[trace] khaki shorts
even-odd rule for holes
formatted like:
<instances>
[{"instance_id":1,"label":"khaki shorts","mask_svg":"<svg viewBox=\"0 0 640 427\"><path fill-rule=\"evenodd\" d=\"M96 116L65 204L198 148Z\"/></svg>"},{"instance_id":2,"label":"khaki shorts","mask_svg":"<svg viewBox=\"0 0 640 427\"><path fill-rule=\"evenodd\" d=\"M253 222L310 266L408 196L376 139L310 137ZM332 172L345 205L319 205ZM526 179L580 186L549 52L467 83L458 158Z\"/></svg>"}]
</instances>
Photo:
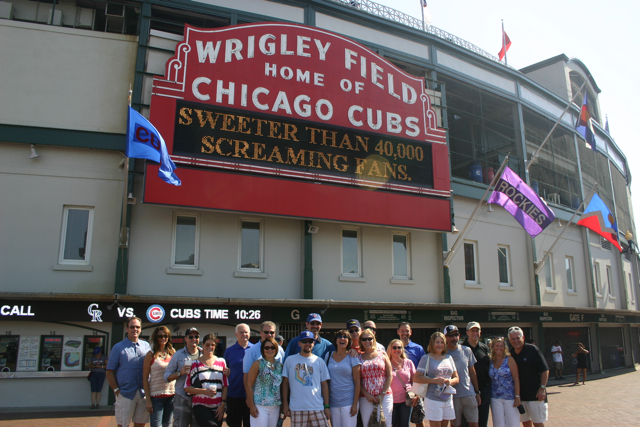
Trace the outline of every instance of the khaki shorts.
<instances>
[{"instance_id":1,"label":"khaki shorts","mask_svg":"<svg viewBox=\"0 0 640 427\"><path fill-rule=\"evenodd\" d=\"M557 370L562 370L563 368L563 362L554 362L554 368Z\"/></svg>"},{"instance_id":2,"label":"khaki shorts","mask_svg":"<svg viewBox=\"0 0 640 427\"><path fill-rule=\"evenodd\" d=\"M454 426L460 426L462 422L462 417L463 413L467 422L476 423L478 422L478 406L477 401L475 395L471 396L456 398L455 396L453 399L455 414Z\"/></svg>"},{"instance_id":3,"label":"khaki shorts","mask_svg":"<svg viewBox=\"0 0 640 427\"><path fill-rule=\"evenodd\" d=\"M543 401L539 401L522 401L523 406L525 407L526 411L525 413L520 415L520 421L522 422L531 421L536 424L540 423L544 423L548 418L548 404Z\"/></svg>"},{"instance_id":4,"label":"khaki shorts","mask_svg":"<svg viewBox=\"0 0 640 427\"><path fill-rule=\"evenodd\" d=\"M138 391L133 399L129 399L119 394L116 396L115 409L116 422L121 426L128 426L131 422L143 424L145 423L149 423L150 419L149 414L146 408L146 402L144 397L142 397L141 393Z\"/></svg>"}]
</instances>

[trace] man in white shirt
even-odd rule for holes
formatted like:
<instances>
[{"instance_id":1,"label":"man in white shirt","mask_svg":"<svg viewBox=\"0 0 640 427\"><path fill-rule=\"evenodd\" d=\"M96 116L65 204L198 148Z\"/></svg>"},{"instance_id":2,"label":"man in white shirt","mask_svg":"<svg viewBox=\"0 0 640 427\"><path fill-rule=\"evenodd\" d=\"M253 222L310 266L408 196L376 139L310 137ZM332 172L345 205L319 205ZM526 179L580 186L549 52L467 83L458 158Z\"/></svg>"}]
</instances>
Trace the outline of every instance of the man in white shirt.
<instances>
[{"instance_id":1,"label":"man in white shirt","mask_svg":"<svg viewBox=\"0 0 640 427\"><path fill-rule=\"evenodd\" d=\"M551 351L554 364L555 372L555 380L561 380L565 378L562 376L563 364L563 352L559 340L556 340L554 346L552 346Z\"/></svg>"}]
</instances>

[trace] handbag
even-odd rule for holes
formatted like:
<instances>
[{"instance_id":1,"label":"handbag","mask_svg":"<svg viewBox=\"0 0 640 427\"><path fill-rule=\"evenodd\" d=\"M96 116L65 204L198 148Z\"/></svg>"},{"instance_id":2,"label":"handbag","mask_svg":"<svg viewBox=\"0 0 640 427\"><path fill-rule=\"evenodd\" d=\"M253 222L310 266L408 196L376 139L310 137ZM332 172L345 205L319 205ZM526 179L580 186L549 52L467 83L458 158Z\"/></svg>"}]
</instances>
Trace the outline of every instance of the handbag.
<instances>
[{"instance_id":1,"label":"handbag","mask_svg":"<svg viewBox=\"0 0 640 427\"><path fill-rule=\"evenodd\" d=\"M415 394L415 395L419 396L423 398L426 397L427 391L428 393L428 388L429 384L427 383L418 383L414 382L411 387L411 389ZM427 376L426 373L428 373L429 367L429 360L430 362L429 354L426 355L427 359L425 370L425 376Z\"/></svg>"},{"instance_id":2,"label":"handbag","mask_svg":"<svg viewBox=\"0 0 640 427\"><path fill-rule=\"evenodd\" d=\"M88 381L90 381L90 379L93 373L93 371L90 371L87 376Z\"/></svg>"},{"instance_id":3,"label":"handbag","mask_svg":"<svg viewBox=\"0 0 640 427\"><path fill-rule=\"evenodd\" d=\"M423 422L425 418L425 414L423 401L422 399L418 399L418 403L416 405L412 410L410 422L414 424L419 424Z\"/></svg>"},{"instance_id":4,"label":"handbag","mask_svg":"<svg viewBox=\"0 0 640 427\"><path fill-rule=\"evenodd\" d=\"M367 427L386 427L386 421L382 408L382 401L377 407L378 409L373 411L369 419ZM378 413L379 415L379 420L378 417Z\"/></svg>"}]
</instances>

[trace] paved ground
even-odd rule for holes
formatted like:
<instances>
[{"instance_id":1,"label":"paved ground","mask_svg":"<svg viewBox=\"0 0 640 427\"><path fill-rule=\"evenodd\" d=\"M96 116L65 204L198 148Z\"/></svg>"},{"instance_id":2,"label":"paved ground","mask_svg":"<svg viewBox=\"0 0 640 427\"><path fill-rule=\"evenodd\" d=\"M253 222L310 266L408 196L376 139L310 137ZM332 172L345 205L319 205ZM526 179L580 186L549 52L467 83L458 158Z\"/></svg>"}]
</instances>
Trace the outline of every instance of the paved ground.
<instances>
[{"instance_id":1,"label":"paved ground","mask_svg":"<svg viewBox=\"0 0 640 427\"><path fill-rule=\"evenodd\" d=\"M589 376L586 385L572 386L572 381L564 384L558 381L549 381L549 406L550 418L545 427L598 426L610 425L620 427L640 426L640 371L625 369ZM28 411L20 410L0 410L0 427L22 427L38 425L45 427L117 427L112 409L90 410L82 408L41 408ZM290 427L288 419L283 427Z\"/></svg>"}]
</instances>

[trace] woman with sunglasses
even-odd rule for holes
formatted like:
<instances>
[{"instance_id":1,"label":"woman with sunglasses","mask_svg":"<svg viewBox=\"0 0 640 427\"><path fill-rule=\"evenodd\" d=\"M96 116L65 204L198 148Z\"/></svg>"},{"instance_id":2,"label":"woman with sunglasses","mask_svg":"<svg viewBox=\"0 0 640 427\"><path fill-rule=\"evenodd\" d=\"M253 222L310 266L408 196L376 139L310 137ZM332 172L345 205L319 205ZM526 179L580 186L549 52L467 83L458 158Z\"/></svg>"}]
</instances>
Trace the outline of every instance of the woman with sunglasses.
<instances>
[{"instance_id":1,"label":"woman with sunglasses","mask_svg":"<svg viewBox=\"0 0 640 427\"><path fill-rule=\"evenodd\" d=\"M455 363L450 355L447 355L446 339L444 334L440 332L434 332L431 336L426 355L422 357L416 370L413 380L418 383L428 384L428 388L425 400L425 416L429 421L429 427L447 427L450 420L455 420L455 412L453 402L452 394L439 392L442 386L454 386L458 384L459 380L456 369Z\"/></svg>"},{"instance_id":2,"label":"woman with sunglasses","mask_svg":"<svg viewBox=\"0 0 640 427\"><path fill-rule=\"evenodd\" d=\"M578 385L579 383L580 374L582 371L583 377L582 385L584 385L586 381L588 365L586 356L589 352L582 343L577 343L577 351L572 356L577 359L577 365L576 380L573 385Z\"/></svg>"},{"instance_id":3,"label":"woman with sunglasses","mask_svg":"<svg viewBox=\"0 0 640 427\"><path fill-rule=\"evenodd\" d=\"M175 381L164 382L164 373L175 351L171 343L171 337L169 329L164 326L159 326L154 331L151 337L152 351L146 354L143 366L143 386L147 397L146 402L147 411L151 414L150 419L150 423L151 427L167 427L172 425L173 419L173 403L175 392Z\"/></svg>"},{"instance_id":4,"label":"woman with sunglasses","mask_svg":"<svg viewBox=\"0 0 640 427\"><path fill-rule=\"evenodd\" d=\"M504 337L498 337L493 340L491 344L491 364L489 370L489 375L492 379L491 390L491 410L493 423L494 427L518 427L520 423L520 415L517 407L521 404L520 397L520 386L518 368L516 363L510 355L509 351L506 345Z\"/></svg>"},{"instance_id":5,"label":"woman with sunglasses","mask_svg":"<svg viewBox=\"0 0 640 427\"><path fill-rule=\"evenodd\" d=\"M402 341L399 339L394 339L388 344L387 354L390 355L390 360L393 371L391 385L393 396L392 427L409 427L412 409L418 401L418 397L414 398L412 402L412 406L407 406L406 401L406 392L411 389L412 379L416 371L414 364L406 355Z\"/></svg>"},{"instance_id":6,"label":"woman with sunglasses","mask_svg":"<svg viewBox=\"0 0 640 427\"><path fill-rule=\"evenodd\" d=\"M221 423L225 412L228 382L228 378L223 372L226 368L226 363L224 359L215 356L215 351L217 340L216 336L210 333L204 336L203 351L202 356L193 362L185 384L185 392L192 396L192 412L200 427L218 427Z\"/></svg>"},{"instance_id":7,"label":"woman with sunglasses","mask_svg":"<svg viewBox=\"0 0 640 427\"><path fill-rule=\"evenodd\" d=\"M282 403L281 394L281 389L283 364L275 359L278 352L278 342L271 336L262 341L260 350L262 357L253 363L248 374L247 402L252 416L251 423L252 427L275 427L278 421Z\"/></svg>"},{"instance_id":8,"label":"woman with sunglasses","mask_svg":"<svg viewBox=\"0 0 640 427\"><path fill-rule=\"evenodd\" d=\"M363 353L358 356L361 364L361 386L360 409L363 425L368 425L369 419L374 410L378 411L377 406L381 404L387 427L391 427L392 414L393 408L393 396L390 386L392 378L392 371L391 364L387 356L383 353L377 350L377 343L373 331L369 329L364 329L360 335L359 339L360 343L360 347Z\"/></svg>"},{"instance_id":9,"label":"woman with sunglasses","mask_svg":"<svg viewBox=\"0 0 640 427\"><path fill-rule=\"evenodd\" d=\"M360 393L360 362L358 358L350 356L350 351L352 347L352 341L348 330L340 330L335 334L333 344L336 350L327 354L325 357L331 379L329 381L329 387L331 418L331 425L334 427L355 427L357 423L358 404Z\"/></svg>"}]
</instances>

